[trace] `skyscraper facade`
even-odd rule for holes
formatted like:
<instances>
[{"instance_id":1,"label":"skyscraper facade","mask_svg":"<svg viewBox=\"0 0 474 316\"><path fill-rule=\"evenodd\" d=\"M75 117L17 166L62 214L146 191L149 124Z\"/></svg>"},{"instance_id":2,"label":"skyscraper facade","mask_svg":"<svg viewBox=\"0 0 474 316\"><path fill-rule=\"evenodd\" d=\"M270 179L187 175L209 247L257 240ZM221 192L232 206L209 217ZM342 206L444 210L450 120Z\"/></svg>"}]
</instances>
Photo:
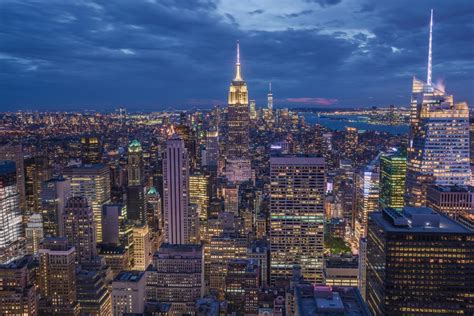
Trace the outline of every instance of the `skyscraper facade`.
<instances>
[{"instance_id":1,"label":"skyscraper facade","mask_svg":"<svg viewBox=\"0 0 474 316\"><path fill-rule=\"evenodd\" d=\"M22 145L6 145L0 147L0 160L9 160L15 162L16 172L16 184L19 195L20 200L19 201L20 205L20 209L24 209L26 206L25 180L24 160L23 151Z\"/></svg>"},{"instance_id":2,"label":"skyscraper facade","mask_svg":"<svg viewBox=\"0 0 474 316\"><path fill-rule=\"evenodd\" d=\"M99 138L95 136L88 135L81 138L81 142L82 164L97 164L101 162L102 154L101 144Z\"/></svg>"},{"instance_id":3,"label":"skyscraper facade","mask_svg":"<svg viewBox=\"0 0 474 316\"><path fill-rule=\"evenodd\" d=\"M408 205L421 206L426 205L426 193L428 185L432 184L447 185L470 185L471 175L469 155L470 148L469 139L469 110L466 103L454 103L452 95L447 95L443 88L435 87L432 82L432 76L431 71L433 12L431 12L429 50L428 74L426 83L413 77L410 117L410 125L407 167L406 190L406 201Z\"/></svg>"},{"instance_id":4,"label":"skyscraper facade","mask_svg":"<svg viewBox=\"0 0 474 316\"><path fill-rule=\"evenodd\" d=\"M47 180L51 178L52 174L52 170L49 166L47 157L37 156L39 157L30 157L24 161L25 169L25 184L26 202L27 210L26 214L29 216L30 215L41 211L41 197L42 183Z\"/></svg>"},{"instance_id":5,"label":"skyscraper facade","mask_svg":"<svg viewBox=\"0 0 474 316\"><path fill-rule=\"evenodd\" d=\"M64 210L67 200L71 195L71 189L70 180L60 177L58 178L53 178L43 182L41 193L41 210L43 225L44 235L48 237L64 237L64 222L63 224L64 216Z\"/></svg>"},{"instance_id":6,"label":"skyscraper facade","mask_svg":"<svg viewBox=\"0 0 474 316\"><path fill-rule=\"evenodd\" d=\"M25 231L26 243L26 254L36 255L40 247L40 243L44 237L44 233L42 219L41 215L38 213L34 213L36 214L31 215L26 225Z\"/></svg>"},{"instance_id":7,"label":"skyscraper facade","mask_svg":"<svg viewBox=\"0 0 474 316\"><path fill-rule=\"evenodd\" d=\"M204 271L203 246L199 245L175 245L164 243L153 256L153 268L148 270L147 298L151 300L171 304L173 312L182 314L194 312L196 300L200 298L204 295Z\"/></svg>"},{"instance_id":8,"label":"skyscraper facade","mask_svg":"<svg viewBox=\"0 0 474 316\"><path fill-rule=\"evenodd\" d=\"M237 52L236 73L234 78L231 83L228 98L228 111L227 116L228 132L228 136L226 148L226 159L247 158L249 151L249 125L250 120L247 84L243 79L241 72L240 55L239 43L237 43Z\"/></svg>"},{"instance_id":9,"label":"skyscraper facade","mask_svg":"<svg viewBox=\"0 0 474 316\"><path fill-rule=\"evenodd\" d=\"M472 294L474 290L474 233L453 220L425 207L405 207L401 213L388 208L381 212L374 212L370 214L369 227L367 239L367 302L373 315L450 315L459 314L470 315L474 313Z\"/></svg>"},{"instance_id":10,"label":"skyscraper facade","mask_svg":"<svg viewBox=\"0 0 474 316\"><path fill-rule=\"evenodd\" d=\"M315 283L322 282L323 275L324 225L325 162L323 158L307 156L284 156L270 158L270 234L271 260L271 283L281 278L291 278L293 265L299 265L305 278Z\"/></svg>"},{"instance_id":11,"label":"skyscraper facade","mask_svg":"<svg viewBox=\"0 0 474 316\"><path fill-rule=\"evenodd\" d=\"M96 224L96 234L98 243L102 241L102 223L101 219L102 211L102 205L110 202L111 191L110 184L110 172L108 166L101 164L95 164L91 165L85 165L78 167L71 167L64 170L64 176L70 179L71 187L71 194L74 196L82 196L88 199L94 214L94 220Z\"/></svg>"},{"instance_id":12,"label":"skyscraper facade","mask_svg":"<svg viewBox=\"0 0 474 316\"><path fill-rule=\"evenodd\" d=\"M128 147L128 185L131 186L141 185L143 176L143 156L142 158L143 153L141 145L138 140L133 140Z\"/></svg>"},{"instance_id":13,"label":"skyscraper facade","mask_svg":"<svg viewBox=\"0 0 474 316\"><path fill-rule=\"evenodd\" d=\"M164 210L165 238L168 243L175 244L185 244L190 242L191 237L190 231L191 229L189 203L189 172L188 155L183 140L177 135L173 135L168 141L165 156L163 163L164 183Z\"/></svg>"},{"instance_id":14,"label":"skyscraper facade","mask_svg":"<svg viewBox=\"0 0 474 316\"><path fill-rule=\"evenodd\" d=\"M87 264L92 262L97 256L97 252L96 248L97 244L94 216L92 209L88 201L85 197L76 196L68 199L65 209L65 218L64 222L65 226L65 234L70 244L74 246L76 250L76 259L79 264Z\"/></svg>"},{"instance_id":15,"label":"skyscraper facade","mask_svg":"<svg viewBox=\"0 0 474 316\"><path fill-rule=\"evenodd\" d=\"M22 240L22 217L20 207L20 195L17 188L16 175L16 166L14 161L9 160L0 161L0 245L0 263L6 263L20 257L24 251L24 240Z\"/></svg>"},{"instance_id":16,"label":"skyscraper facade","mask_svg":"<svg viewBox=\"0 0 474 316\"><path fill-rule=\"evenodd\" d=\"M400 210L404 207L404 203L406 169L406 156L398 153L391 153L380 156L380 195L379 199L381 208L388 207Z\"/></svg>"},{"instance_id":17,"label":"skyscraper facade","mask_svg":"<svg viewBox=\"0 0 474 316\"><path fill-rule=\"evenodd\" d=\"M35 267L32 256L25 256L6 264L0 264L0 315L29 315L36 316L38 313L38 289L35 285Z\"/></svg>"},{"instance_id":18,"label":"skyscraper facade","mask_svg":"<svg viewBox=\"0 0 474 316\"><path fill-rule=\"evenodd\" d=\"M67 238L45 238L39 252L39 287L41 296L40 305L40 314L49 315L59 314L66 315L79 315L79 310L77 302L76 280L75 267L75 250L74 246L70 246Z\"/></svg>"}]
</instances>

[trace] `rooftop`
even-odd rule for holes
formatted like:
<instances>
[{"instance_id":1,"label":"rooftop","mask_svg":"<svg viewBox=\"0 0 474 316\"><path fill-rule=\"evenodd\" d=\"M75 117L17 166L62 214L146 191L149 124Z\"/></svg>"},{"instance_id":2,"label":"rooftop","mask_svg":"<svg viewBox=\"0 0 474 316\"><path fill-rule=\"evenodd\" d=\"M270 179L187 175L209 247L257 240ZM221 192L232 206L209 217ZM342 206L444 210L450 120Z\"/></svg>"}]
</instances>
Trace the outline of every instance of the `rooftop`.
<instances>
[{"instance_id":1,"label":"rooftop","mask_svg":"<svg viewBox=\"0 0 474 316\"><path fill-rule=\"evenodd\" d=\"M370 315L369 311L360 294L357 288L353 287L314 286L313 284L298 284L295 289L295 295L298 314L303 316L316 315Z\"/></svg>"},{"instance_id":2,"label":"rooftop","mask_svg":"<svg viewBox=\"0 0 474 316\"><path fill-rule=\"evenodd\" d=\"M115 277L114 282L139 282L142 277L144 276L144 272L142 271L122 271Z\"/></svg>"},{"instance_id":3,"label":"rooftop","mask_svg":"<svg viewBox=\"0 0 474 316\"><path fill-rule=\"evenodd\" d=\"M474 234L474 233L454 220L427 207L404 207L402 212L398 212L394 209L386 208L381 212L373 212L369 214L369 217L380 225L386 232L411 233L436 233L457 234L461 234L465 233L470 234Z\"/></svg>"}]
</instances>

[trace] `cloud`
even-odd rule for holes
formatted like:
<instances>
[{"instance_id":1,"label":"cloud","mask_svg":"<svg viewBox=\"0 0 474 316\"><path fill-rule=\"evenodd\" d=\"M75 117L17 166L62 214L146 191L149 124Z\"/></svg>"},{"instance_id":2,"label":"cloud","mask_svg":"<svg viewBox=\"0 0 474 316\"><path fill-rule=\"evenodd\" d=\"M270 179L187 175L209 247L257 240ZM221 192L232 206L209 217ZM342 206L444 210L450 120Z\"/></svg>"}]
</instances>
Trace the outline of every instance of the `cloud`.
<instances>
[{"instance_id":1,"label":"cloud","mask_svg":"<svg viewBox=\"0 0 474 316\"><path fill-rule=\"evenodd\" d=\"M325 1L281 0L276 7L273 0L215 0L106 1L102 0L44 1L7 0L2 7L2 29L0 33L0 83L2 92L0 111L15 109L78 109L82 108L113 109L119 104L134 109L159 109L171 106L185 108L191 106L190 100L199 105L218 103L212 100L225 100L234 70L236 39L240 40L243 75L249 87L249 97L264 104L269 81L272 81L276 106L295 103L288 100L300 95L330 96L335 99L308 97L307 102L324 105L330 100L336 100L338 106L366 106L392 104L408 105L410 97L410 82L413 75L424 77L426 73L429 11L432 6L436 12L433 39L433 78L446 78L446 90L458 100L473 104L474 69L473 28L474 11L471 0L458 0L455 5L439 0L413 6L409 0L389 1L363 0Z\"/></svg>"},{"instance_id":2,"label":"cloud","mask_svg":"<svg viewBox=\"0 0 474 316\"><path fill-rule=\"evenodd\" d=\"M282 15L285 17L290 18L296 18L304 15L308 15L314 12L312 11L314 10L304 10L299 12Z\"/></svg>"},{"instance_id":3,"label":"cloud","mask_svg":"<svg viewBox=\"0 0 474 316\"><path fill-rule=\"evenodd\" d=\"M332 105L337 103L338 101L337 99L333 99L320 97L299 97L295 98L287 98L283 100L290 103L295 103L303 105L322 105L327 106Z\"/></svg>"},{"instance_id":4,"label":"cloud","mask_svg":"<svg viewBox=\"0 0 474 316\"><path fill-rule=\"evenodd\" d=\"M265 11L261 9L259 9L252 11L248 12L249 15L263 14Z\"/></svg>"}]
</instances>

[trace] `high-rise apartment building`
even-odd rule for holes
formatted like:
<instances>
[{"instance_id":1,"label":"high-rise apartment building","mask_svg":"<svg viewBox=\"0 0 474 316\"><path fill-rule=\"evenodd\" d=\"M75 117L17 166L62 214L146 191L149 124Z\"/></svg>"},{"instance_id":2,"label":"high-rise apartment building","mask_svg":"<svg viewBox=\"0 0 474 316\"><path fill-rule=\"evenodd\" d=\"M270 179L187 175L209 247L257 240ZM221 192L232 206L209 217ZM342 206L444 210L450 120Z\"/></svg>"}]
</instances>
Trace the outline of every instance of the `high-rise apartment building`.
<instances>
[{"instance_id":1,"label":"high-rise apartment building","mask_svg":"<svg viewBox=\"0 0 474 316\"><path fill-rule=\"evenodd\" d=\"M24 255L24 241L22 229L22 216L20 208L20 195L18 191L16 179L16 166L14 161L8 160L0 161L0 245L0 263L6 263Z\"/></svg>"},{"instance_id":2,"label":"high-rise apartment building","mask_svg":"<svg viewBox=\"0 0 474 316\"><path fill-rule=\"evenodd\" d=\"M75 197L70 197L67 202L65 208L65 218L64 223L65 227L64 231L69 243L75 247L76 261L80 264L87 264L92 262L97 256L97 251L96 247L97 245L96 232L93 212L88 200L84 197L77 196Z\"/></svg>"},{"instance_id":3,"label":"high-rise apartment building","mask_svg":"<svg viewBox=\"0 0 474 316\"><path fill-rule=\"evenodd\" d=\"M43 225L44 236L51 237L64 237L64 210L67 200L71 195L70 179L67 179L61 178L53 178L46 181L42 184L41 197L42 207L41 205L41 210Z\"/></svg>"},{"instance_id":4,"label":"high-rise apartment building","mask_svg":"<svg viewBox=\"0 0 474 316\"><path fill-rule=\"evenodd\" d=\"M247 84L243 79L241 72L240 53L239 44L237 41L237 50L236 73L234 78L231 83L229 91L228 100L227 116L228 134L226 149L226 158L231 159L248 158L249 148L249 126L250 122Z\"/></svg>"},{"instance_id":5,"label":"high-rise apartment building","mask_svg":"<svg viewBox=\"0 0 474 316\"><path fill-rule=\"evenodd\" d=\"M189 176L189 200L190 204L196 204L199 218L201 220L207 220L208 216L208 211L210 195L210 176L207 174L199 173L195 173Z\"/></svg>"},{"instance_id":6,"label":"high-rise apartment building","mask_svg":"<svg viewBox=\"0 0 474 316\"><path fill-rule=\"evenodd\" d=\"M381 208L390 207L399 210L403 209L404 203L406 168L406 156L399 153L388 153L390 154L385 154L380 157L380 193L379 200Z\"/></svg>"},{"instance_id":7,"label":"high-rise apartment building","mask_svg":"<svg viewBox=\"0 0 474 316\"><path fill-rule=\"evenodd\" d=\"M96 234L98 243L102 241L102 223L101 219L102 209L102 205L110 202L111 191L110 186L110 172L108 166L101 164L96 164L92 165L85 165L78 167L72 167L64 169L64 176L70 179L71 189L71 194L74 196L82 196L88 199L94 214L94 219L96 226Z\"/></svg>"},{"instance_id":8,"label":"high-rise apartment building","mask_svg":"<svg viewBox=\"0 0 474 316\"><path fill-rule=\"evenodd\" d=\"M128 147L128 185L131 186L141 185L143 178L143 151L140 142L137 140L133 140Z\"/></svg>"},{"instance_id":9,"label":"high-rise apartment building","mask_svg":"<svg viewBox=\"0 0 474 316\"><path fill-rule=\"evenodd\" d=\"M168 141L165 156L163 163L164 183L164 210L165 238L166 242L173 244L185 244L190 242L192 236L190 232L191 228L189 202L189 168L187 151L184 145L184 141L177 135L173 135Z\"/></svg>"},{"instance_id":10,"label":"high-rise apartment building","mask_svg":"<svg viewBox=\"0 0 474 316\"><path fill-rule=\"evenodd\" d=\"M310 156L291 156L270 157L270 236L271 258L271 282L274 283L278 279L291 277L294 265L299 265L304 277L314 283L322 282L324 239L324 208L325 178L325 163L323 158Z\"/></svg>"},{"instance_id":11,"label":"high-rise apartment building","mask_svg":"<svg viewBox=\"0 0 474 316\"><path fill-rule=\"evenodd\" d=\"M162 244L153 257L153 267L147 271L148 275L147 288L147 300L163 302L171 305L171 310L175 313L183 314L194 312L196 301L204 296L204 261L203 246L199 245L184 245Z\"/></svg>"},{"instance_id":12,"label":"high-rise apartment building","mask_svg":"<svg viewBox=\"0 0 474 316\"><path fill-rule=\"evenodd\" d=\"M409 142L408 151L406 187L406 201L408 205L419 206L425 206L427 187L432 184L447 185L469 185L471 180L471 174L469 156L470 147L469 140L469 110L466 103L459 103L455 104L452 95L447 95L444 90L433 86L431 78L431 51L433 17L431 13L428 76L426 83L413 77L411 105Z\"/></svg>"},{"instance_id":13,"label":"high-rise apartment building","mask_svg":"<svg viewBox=\"0 0 474 316\"><path fill-rule=\"evenodd\" d=\"M0 264L0 315L31 315L36 316L38 313L38 298L37 287L35 286L33 257L29 256L25 256L6 264Z\"/></svg>"},{"instance_id":14,"label":"high-rise apartment building","mask_svg":"<svg viewBox=\"0 0 474 316\"><path fill-rule=\"evenodd\" d=\"M48 315L79 315L79 310L77 302L75 263L75 250L74 246L70 246L66 238L45 238L39 252L39 286L41 297L39 306L40 314Z\"/></svg>"},{"instance_id":15,"label":"high-rise apartment building","mask_svg":"<svg viewBox=\"0 0 474 316\"><path fill-rule=\"evenodd\" d=\"M387 207L383 212L374 212L370 214L367 242L367 294L366 299L373 315L432 315L439 314L450 315L459 314L470 315L474 313L474 303L472 295L474 291L474 233L453 220L425 207L405 207L401 213Z\"/></svg>"}]
</instances>

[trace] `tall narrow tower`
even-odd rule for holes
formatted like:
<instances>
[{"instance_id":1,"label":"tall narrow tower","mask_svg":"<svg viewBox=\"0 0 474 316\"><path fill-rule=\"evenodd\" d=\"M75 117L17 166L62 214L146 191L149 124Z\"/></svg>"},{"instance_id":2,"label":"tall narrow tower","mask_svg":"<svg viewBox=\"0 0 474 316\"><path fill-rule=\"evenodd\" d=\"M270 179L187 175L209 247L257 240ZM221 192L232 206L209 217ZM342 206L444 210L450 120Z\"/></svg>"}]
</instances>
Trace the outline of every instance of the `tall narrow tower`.
<instances>
[{"instance_id":1,"label":"tall narrow tower","mask_svg":"<svg viewBox=\"0 0 474 316\"><path fill-rule=\"evenodd\" d=\"M243 80L241 72L240 55L239 42L237 42L237 52L236 71L235 76L231 83L229 91L228 102L227 125L228 123L228 139L226 151L226 159L240 159L248 157L249 147L249 124L250 120L248 94L246 82Z\"/></svg>"},{"instance_id":2,"label":"tall narrow tower","mask_svg":"<svg viewBox=\"0 0 474 316\"><path fill-rule=\"evenodd\" d=\"M273 109L273 101L272 86L270 81L269 86L269 91L267 95L267 106L269 111L272 111Z\"/></svg>"},{"instance_id":3,"label":"tall narrow tower","mask_svg":"<svg viewBox=\"0 0 474 316\"><path fill-rule=\"evenodd\" d=\"M469 109L466 103L454 103L454 97L448 94L432 85L432 42L433 10L431 13L427 79L426 83L415 78L413 80L411 105L409 142L407 152L406 203L413 206L424 206L426 202L427 187L432 184L447 185L469 185L471 178L471 173L469 163Z\"/></svg>"},{"instance_id":4,"label":"tall narrow tower","mask_svg":"<svg viewBox=\"0 0 474 316\"><path fill-rule=\"evenodd\" d=\"M141 145L138 140L133 140L128 147L128 186L140 185L142 183L143 163L143 153Z\"/></svg>"},{"instance_id":5,"label":"tall narrow tower","mask_svg":"<svg viewBox=\"0 0 474 316\"><path fill-rule=\"evenodd\" d=\"M185 244L189 243L191 238L190 234L191 230L190 224L189 193L189 173L188 154L182 138L175 134L168 140L163 167L164 179L164 210L165 236L166 242L173 244Z\"/></svg>"},{"instance_id":6,"label":"tall narrow tower","mask_svg":"<svg viewBox=\"0 0 474 316\"><path fill-rule=\"evenodd\" d=\"M431 9L430 25L429 32L429 48L428 57L427 76L427 83L430 87L432 84L432 39L433 19L433 9Z\"/></svg>"}]
</instances>

